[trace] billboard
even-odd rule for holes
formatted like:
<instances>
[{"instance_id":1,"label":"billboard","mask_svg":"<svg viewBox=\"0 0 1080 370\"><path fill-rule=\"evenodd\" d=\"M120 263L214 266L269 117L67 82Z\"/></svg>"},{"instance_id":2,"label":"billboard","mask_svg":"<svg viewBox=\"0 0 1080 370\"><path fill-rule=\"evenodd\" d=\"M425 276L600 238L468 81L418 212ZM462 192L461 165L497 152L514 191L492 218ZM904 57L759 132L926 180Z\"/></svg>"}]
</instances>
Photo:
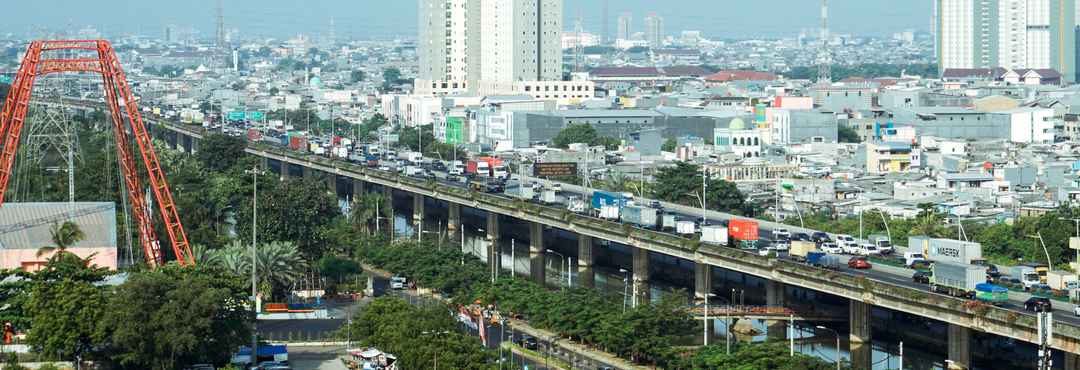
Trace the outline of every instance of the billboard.
<instances>
[{"instance_id":1,"label":"billboard","mask_svg":"<svg viewBox=\"0 0 1080 370\"><path fill-rule=\"evenodd\" d=\"M448 144L464 144L464 123L462 117L448 117L446 120L446 133L445 142Z\"/></svg>"},{"instance_id":2,"label":"billboard","mask_svg":"<svg viewBox=\"0 0 1080 370\"><path fill-rule=\"evenodd\" d=\"M578 172L577 163L573 162L547 162L545 163L535 163L533 166L533 176L540 177L547 177L570 176L576 175Z\"/></svg>"}]
</instances>

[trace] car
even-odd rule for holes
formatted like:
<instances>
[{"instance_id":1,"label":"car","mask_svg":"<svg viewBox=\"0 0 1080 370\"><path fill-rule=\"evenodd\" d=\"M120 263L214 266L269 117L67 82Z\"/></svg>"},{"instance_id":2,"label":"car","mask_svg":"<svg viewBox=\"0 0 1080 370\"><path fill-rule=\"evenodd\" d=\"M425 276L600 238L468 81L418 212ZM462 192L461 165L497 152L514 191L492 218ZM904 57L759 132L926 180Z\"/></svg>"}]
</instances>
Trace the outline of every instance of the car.
<instances>
[{"instance_id":1,"label":"car","mask_svg":"<svg viewBox=\"0 0 1080 370\"><path fill-rule=\"evenodd\" d=\"M911 269L918 270L928 270L932 267L933 263L932 261L921 259L912 262L909 266Z\"/></svg>"},{"instance_id":2,"label":"car","mask_svg":"<svg viewBox=\"0 0 1080 370\"><path fill-rule=\"evenodd\" d=\"M912 275L912 279L914 283L928 284L930 283L931 273L928 271L917 271Z\"/></svg>"},{"instance_id":3,"label":"car","mask_svg":"<svg viewBox=\"0 0 1080 370\"><path fill-rule=\"evenodd\" d=\"M399 276L395 276L390 279L390 285L391 289L405 289L406 283L407 281L405 277Z\"/></svg>"},{"instance_id":4,"label":"car","mask_svg":"<svg viewBox=\"0 0 1080 370\"><path fill-rule=\"evenodd\" d=\"M757 254L760 256L767 257L771 254L769 253L773 253L777 252L776 248L771 246L766 246L768 247L764 247L757 249Z\"/></svg>"},{"instance_id":5,"label":"car","mask_svg":"<svg viewBox=\"0 0 1080 370\"><path fill-rule=\"evenodd\" d=\"M860 256L858 257L854 257L848 260L848 267L854 269L869 269L873 267L868 260L864 257Z\"/></svg>"},{"instance_id":6,"label":"car","mask_svg":"<svg viewBox=\"0 0 1080 370\"><path fill-rule=\"evenodd\" d=\"M853 254L863 256L880 255L881 253L876 245L869 243L863 243L858 245L853 249L849 250Z\"/></svg>"},{"instance_id":7,"label":"car","mask_svg":"<svg viewBox=\"0 0 1080 370\"><path fill-rule=\"evenodd\" d=\"M827 233L823 232L814 232L811 236L811 240L815 242L815 243L822 244L830 242L832 242L832 240Z\"/></svg>"},{"instance_id":8,"label":"car","mask_svg":"<svg viewBox=\"0 0 1080 370\"><path fill-rule=\"evenodd\" d=\"M837 235L836 240L837 245L844 249L846 253L851 253L855 248L858 244L852 236L844 234L839 234L841 235Z\"/></svg>"},{"instance_id":9,"label":"car","mask_svg":"<svg viewBox=\"0 0 1080 370\"><path fill-rule=\"evenodd\" d=\"M1052 307L1051 302L1049 298L1041 297L1032 297L1024 302L1024 309L1028 311L1039 312L1047 312L1051 311Z\"/></svg>"},{"instance_id":10,"label":"car","mask_svg":"<svg viewBox=\"0 0 1080 370\"><path fill-rule=\"evenodd\" d=\"M518 345L522 347L529 350L537 350L538 346L538 342L536 338L532 336L528 335L524 335L518 339Z\"/></svg>"},{"instance_id":11,"label":"car","mask_svg":"<svg viewBox=\"0 0 1080 370\"><path fill-rule=\"evenodd\" d=\"M788 240L782 239L780 240L776 240L773 244L773 248L777 250L778 251L786 251L790 250L791 242Z\"/></svg>"},{"instance_id":12,"label":"car","mask_svg":"<svg viewBox=\"0 0 1080 370\"><path fill-rule=\"evenodd\" d=\"M792 236L792 240L795 241L812 241L810 235L805 233L800 232L798 233L794 233Z\"/></svg>"},{"instance_id":13,"label":"car","mask_svg":"<svg viewBox=\"0 0 1080 370\"><path fill-rule=\"evenodd\" d=\"M844 250L832 242L823 242L820 247L821 251L831 254L842 254Z\"/></svg>"},{"instance_id":14,"label":"car","mask_svg":"<svg viewBox=\"0 0 1080 370\"><path fill-rule=\"evenodd\" d=\"M786 240L790 239L791 235L791 233L788 229L782 228L778 228L773 231L773 233L774 237L778 240Z\"/></svg>"},{"instance_id":15,"label":"car","mask_svg":"<svg viewBox=\"0 0 1080 370\"><path fill-rule=\"evenodd\" d=\"M1080 305L1075 305L1074 308L1074 316L1080 316Z\"/></svg>"},{"instance_id":16,"label":"car","mask_svg":"<svg viewBox=\"0 0 1080 370\"><path fill-rule=\"evenodd\" d=\"M656 200L654 200L649 202L649 207L651 208L658 209L662 209L665 207L663 207L661 202Z\"/></svg>"}]
</instances>

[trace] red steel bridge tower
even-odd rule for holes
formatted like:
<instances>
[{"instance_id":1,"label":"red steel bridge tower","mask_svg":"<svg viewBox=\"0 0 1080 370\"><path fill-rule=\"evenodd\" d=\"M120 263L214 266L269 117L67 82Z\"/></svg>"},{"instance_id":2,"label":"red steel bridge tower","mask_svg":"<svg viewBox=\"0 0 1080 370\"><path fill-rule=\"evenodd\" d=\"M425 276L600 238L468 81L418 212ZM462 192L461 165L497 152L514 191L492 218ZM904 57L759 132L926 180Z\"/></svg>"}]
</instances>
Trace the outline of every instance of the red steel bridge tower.
<instances>
[{"instance_id":1,"label":"red steel bridge tower","mask_svg":"<svg viewBox=\"0 0 1080 370\"><path fill-rule=\"evenodd\" d=\"M28 108L35 79L46 74L69 72L86 72L102 74L104 90L104 100L111 114L118 158L140 240L148 265L155 267L163 264L164 260L153 224L153 217L142 194L141 175L136 166L136 153L141 161L166 232L178 262L182 265L195 265L190 247L164 173L161 168L149 135L116 53L107 40L49 40L31 42L0 112L0 181L0 206L3 205ZM135 153L128 144L132 136L139 152Z\"/></svg>"}]
</instances>

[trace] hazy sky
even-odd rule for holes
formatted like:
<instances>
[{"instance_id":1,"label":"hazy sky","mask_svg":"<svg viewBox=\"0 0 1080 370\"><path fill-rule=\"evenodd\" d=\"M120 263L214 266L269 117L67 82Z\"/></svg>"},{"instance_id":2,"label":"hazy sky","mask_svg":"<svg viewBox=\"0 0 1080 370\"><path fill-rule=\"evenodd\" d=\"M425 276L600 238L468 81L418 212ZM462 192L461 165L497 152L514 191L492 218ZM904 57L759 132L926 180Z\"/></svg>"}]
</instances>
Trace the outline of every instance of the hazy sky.
<instances>
[{"instance_id":1,"label":"hazy sky","mask_svg":"<svg viewBox=\"0 0 1080 370\"><path fill-rule=\"evenodd\" d=\"M230 28L237 27L242 33L274 37L328 32L331 16L335 21L337 34L361 37L415 36L417 0L225 0L226 21ZM794 36L799 30L818 28L820 0L610 0L610 33L615 33L615 19L622 11L634 13L634 30L641 31L645 13L655 12L665 18L666 33L675 34L682 30L699 30L711 38L754 36ZM8 0L3 11L7 16L0 32L21 35L38 26L91 25L107 32L134 32L161 36L165 24L193 27L206 35L213 35L216 0L44 0L22 1ZM930 2L898 0L830 0L830 21L833 32L863 35L882 35L907 29L928 30L930 22ZM599 33L601 21L601 0L565 0L566 29L572 29L572 20L581 14L587 31Z\"/></svg>"}]
</instances>

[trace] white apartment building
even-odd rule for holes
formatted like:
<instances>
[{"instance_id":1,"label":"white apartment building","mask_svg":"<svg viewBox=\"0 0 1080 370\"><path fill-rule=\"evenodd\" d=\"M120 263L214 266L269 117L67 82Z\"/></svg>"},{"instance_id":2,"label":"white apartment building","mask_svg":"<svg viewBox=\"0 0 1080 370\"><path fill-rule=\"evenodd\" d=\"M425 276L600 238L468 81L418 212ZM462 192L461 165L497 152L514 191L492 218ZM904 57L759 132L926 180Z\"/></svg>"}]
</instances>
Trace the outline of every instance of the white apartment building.
<instances>
[{"instance_id":1,"label":"white apartment building","mask_svg":"<svg viewBox=\"0 0 1080 370\"><path fill-rule=\"evenodd\" d=\"M1076 64L1075 28L1076 24L1076 0L935 0L937 19L937 46L940 70L970 68L1053 69L1061 73L1066 81L1075 80Z\"/></svg>"},{"instance_id":2,"label":"white apartment building","mask_svg":"<svg viewBox=\"0 0 1080 370\"><path fill-rule=\"evenodd\" d=\"M633 17L631 13L624 13L619 16L618 20L617 37L618 40L629 40L633 34L632 27L632 23Z\"/></svg>"},{"instance_id":3,"label":"white apartment building","mask_svg":"<svg viewBox=\"0 0 1080 370\"><path fill-rule=\"evenodd\" d=\"M655 13L651 13L644 19L645 31L645 38L651 48L658 48L663 46L664 36L664 19Z\"/></svg>"},{"instance_id":4,"label":"white apartment building","mask_svg":"<svg viewBox=\"0 0 1080 370\"><path fill-rule=\"evenodd\" d=\"M444 95L460 93L476 93L477 86L522 81L549 81L562 79L562 30L563 0L420 0L418 51L420 70L415 86L419 95Z\"/></svg>"}]
</instances>

